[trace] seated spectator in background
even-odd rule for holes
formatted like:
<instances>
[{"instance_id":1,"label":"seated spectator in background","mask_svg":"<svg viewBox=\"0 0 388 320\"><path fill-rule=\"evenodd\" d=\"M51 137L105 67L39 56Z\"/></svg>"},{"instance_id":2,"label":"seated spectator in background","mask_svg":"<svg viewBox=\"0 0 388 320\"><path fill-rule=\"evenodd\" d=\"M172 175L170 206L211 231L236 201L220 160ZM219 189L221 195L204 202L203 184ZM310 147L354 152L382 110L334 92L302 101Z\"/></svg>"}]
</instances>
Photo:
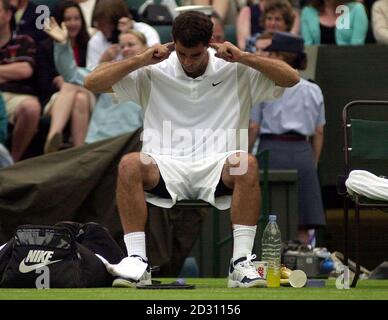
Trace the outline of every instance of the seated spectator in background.
<instances>
[{"instance_id":1,"label":"seated spectator in background","mask_svg":"<svg viewBox=\"0 0 388 320\"><path fill-rule=\"evenodd\" d=\"M95 102L95 98L93 94L81 86L65 82L62 76L58 74L54 64L53 41L47 38L40 46L38 52L39 80L41 95L45 103L44 114L51 117L50 127L44 149L44 153L49 153L57 151L61 146L63 142L63 130L70 119L70 140L73 146L77 147L83 144L85 139L91 113ZM86 67L86 53L89 36L81 10L78 4L72 1L65 0L60 2L57 8L56 14L58 23L65 25L68 33L68 40L71 46L74 58L77 66Z\"/></svg>"},{"instance_id":2,"label":"seated spectator in background","mask_svg":"<svg viewBox=\"0 0 388 320\"><path fill-rule=\"evenodd\" d=\"M121 20L123 24L129 24L128 28L132 28L146 35L147 43L150 46L160 42L159 36L156 30L150 26L144 23L134 21L130 18L128 9L126 3L122 0L99 0L96 6L93 16L94 25L98 30L90 40L88 45L87 54L87 68L91 70L101 63L100 59L105 51L113 45L116 45L109 50L118 53L118 36L120 32L118 26L120 18L125 18L127 19Z\"/></svg>"},{"instance_id":3,"label":"seated spectator in background","mask_svg":"<svg viewBox=\"0 0 388 320\"><path fill-rule=\"evenodd\" d=\"M213 32L212 41L218 43L222 43L225 41L225 37L224 24L223 24L221 19L217 12L213 11L211 15L211 20L213 23Z\"/></svg>"},{"instance_id":4,"label":"seated spectator in background","mask_svg":"<svg viewBox=\"0 0 388 320\"><path fill-rule=\"evenodd\" d=\"M374 36L377 42L383 44L388 44L388 0L379 0L373 4L372 9L372 24Z\"/></svg>"},{"instance_id":5,"label":"seated spectator in background","mask_svg":"<svg viewBox=\"0 0 388 320\"><path fill-rule=\"evenodd\" d=\"M180 3L182 5L212 5L214 9L220 17L224 25L236 25L236 21L238 14L238 6L235 0L181 0Z\"/></svg>"},{"instance_id":6,"label":"seated spectator in background","mask_svg":"<svg viewBox=\"0 0 388 320\"><path fill-rule=\"evenodd\" d=\"M248 38L265 30L262 24L262 15L264 11L265 0L261 0L258 4L253 4L242 8L239 13L237 19L236 23L237 41L238 46L241 50L245 50L246 46L246 42Z\"/></svg>"},{"instance_id":7,"label":"seated spectator in background","mask_svg":"<svg viewBox=\"0 0 388 320\"><path fill-rule=\"evenodd\" d=\"M351 2L336 0L310 0L307 6L302 9L301 16L301 33L304 39L306 45L332 44L343 45L364 45L368 29L368 18L363 4L358 2ZM349 10L349 18L345 14L341 15L336 13L336 8L341 5L345 5ZM349 22L348 26L345 24Z\"/></svg>"},{"instance_id":8,"label":"seated spectator in background","mask_svg":"<svg viewBox=\"0 0 388 320\"><path fill-rule=\"evenodd\" d=\"M267 0L263 1L260 1L259 4L254 5L241 9L238 19L237 26L237 36L238 46L242 49L250 52L254 52L254 48L257 37L264 31L285 31L297 34L299 33L299 13L293 9L289 1L287 0Z\"/></svg>"},{"instance_id":9,"label":"seated spectator in background","mask_svg":"<svg viewBox=\"0 0 388 320\"><path fill-rule=\"evenodd\" d=\"M0 89L3 93L8 120L13 125L11 154L15 162L21 160L26 150L37 130L40 116L41 108L38 98L34 96L33 81L33 77L35 69L35 62L36 48L34 40L31 37L24 35L13 36L11 29L11 24L13 12L9 0L0 0Z\"/></svg>"},{"instance_id":10,"label":"seated spectator in background","mask_svg":"<svg viewBox=\"0 0 388 320\"><path fill-rule=\"evenodd\" d=\"M86 143L91 143L116 136L125 133L134 131L143 125L143 110L140 106L133 102L124 102L118 103L112 94L101 94L91 119L86 138ZM115 60L119 57L126 59L134 56L143 52L148 48L145 36L140 32L133 30L125 30L119 36L119 51L117 57L113 57L110 61Z\"/></svg>"},{"instance_id":11,"label":"seated spectator in background","mask_svg":"<svg viewBox=\"0 0 388 320\"><path fill-rule=\"evenodd\" d=\"M42 30L37 28L37 23L38 17L43 13L40 11L36 12L37 5L29 0L10 0L11 4L15 9L14 17L15 21L15 28L16 34L24 35L28 35L33 38L37 45L41 41L47 38L46 34Z\"/></svg>"},{"instance_id":12,"label":"seated spectator in background","mask_svg":"<svg viewBox=\"0 0 388 320\"><path fill-rule=\"evenodd\" d=\"M90 37L91 36L97 31L96 29L92 27L92 20L93 14L96 4L98 0L74 0L74 2L78 3L81 9Z\"/></svg>"},{"instance_id":13,"label":"seated spectator in background","mask_svg":"<svg viewBox=\"0 0 388 320\"><path fill-rule=\"evenodd\" d=\"M8 129L8 125L7 114L5 108L5 104L1 91L0 94L0 168L4 168L5 167L13 164L13 161L11 156L8 151L4 145L5 142L7 137Z\"/></svg>"},{"instance_id":14,"label":"seated spectator in background","mask_svg":"<svg viewBox=\"0 0 388 320\"><path fill-rule=\"evenodd\" d=\"M116 102L113 95L108 93L104 94L100 94L91 118L85 142L91 143L134 131L141 127L143 123L143 110L136 104L132 102L118 103ZM91 72L86 68L78 67L74 61L74 57L68 40L68 34L65 26L60 27L51 20L51 26L45 30L55 41L54 46L54 57L56 68L66 81L83 86L84 77ZM119 56L128 57L141 52L147 48L145 36L137 31L130 30L119 36L120 46ZM117 57L112 57L113 61Z\"/></svg>"},{"instance_id":15,"label":"seated spectator in background","mask_svg":"<svg viewBox=\"0 0 388 320\"><path fill-rule=\"evenodd\" d=\"M325 122L325 117L323 96L319 86L302 78L298 84L290 88L286 88L283 96L275 100L256 105L252 108L249 129L249 146L251 151L258 135L259 137L259 151L266 149L269 150L269 169L296 169L298 173L298 189L299 227L298 238L304 245L310 242L310 230L325 225L325 218L318 177L316 170L323 144L323 134ZM295 69L302 70L306 68L307 60L303 48L303 38L288 33L275 32L269 44L265 49L268 53L268 57L284 61ZM311 144L307 139L311 139Z\"/></svg>"}]
</instances>

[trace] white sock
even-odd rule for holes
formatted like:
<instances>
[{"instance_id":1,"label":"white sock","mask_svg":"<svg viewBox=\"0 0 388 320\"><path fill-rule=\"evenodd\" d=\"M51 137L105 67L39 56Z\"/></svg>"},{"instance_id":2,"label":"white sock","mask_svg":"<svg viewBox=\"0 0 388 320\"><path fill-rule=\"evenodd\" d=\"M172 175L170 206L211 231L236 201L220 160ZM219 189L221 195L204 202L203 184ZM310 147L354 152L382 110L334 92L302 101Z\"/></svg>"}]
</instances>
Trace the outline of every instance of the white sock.
<instances>
[{"instance_id":1,"label":"white sock","mask_svg":"<svg viewBox=\"0 0 388 320\"><path fill-rule=\"evenodd\" d=\"M233 237L234 241L233 252L233 261L252 253L253 246L256 233L257 226L253 226L239 225L233 224Z\"/></svg>"},{"instance_id":2,"label":"white sock","mask_svg":"<svg viewBox=\"0 0 388 320\"><path fill-rule=\"evenodd\" d=\"M128 255L129 256L133 255L137 255L141 257L147 261L146 252L145 233L143 232L133 232L124 235L124 240L126 247Z\"/></svg>"}]
</instances>

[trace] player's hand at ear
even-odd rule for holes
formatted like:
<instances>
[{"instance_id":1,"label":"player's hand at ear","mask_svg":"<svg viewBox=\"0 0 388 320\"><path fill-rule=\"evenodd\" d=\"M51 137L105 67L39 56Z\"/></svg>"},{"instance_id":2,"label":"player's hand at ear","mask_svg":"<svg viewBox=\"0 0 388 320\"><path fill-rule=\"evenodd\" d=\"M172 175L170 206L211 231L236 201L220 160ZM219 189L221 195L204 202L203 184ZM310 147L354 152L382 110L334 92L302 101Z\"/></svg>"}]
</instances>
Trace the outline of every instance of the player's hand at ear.
<instances>
[{"instance_id":1,"label":"player's hand at ear","mask_svg":"<svg viewBox=\"0 0 388 320\"><path fill-rule=\"evenodd\" d=\"M146 50L142 55L143 60L145 65L148 65L155 64L167 59L170 55L173 50L173 43L168 43L163 45L159 44L153 46Z\"/></svg>"},{"instance_id":2,"label":"player's hand at ear","mask_svg":"<svg viewBox=\"0 0 388 320\"><path fill-rule=\"evenodd\" d=\"M221 43L210 43L209 46L216 50L216 52L215 56L229 62L239 62L241 58L244 54L245 53L231 43L226 41L227 42Z\"/></svg>"}]
</instances>

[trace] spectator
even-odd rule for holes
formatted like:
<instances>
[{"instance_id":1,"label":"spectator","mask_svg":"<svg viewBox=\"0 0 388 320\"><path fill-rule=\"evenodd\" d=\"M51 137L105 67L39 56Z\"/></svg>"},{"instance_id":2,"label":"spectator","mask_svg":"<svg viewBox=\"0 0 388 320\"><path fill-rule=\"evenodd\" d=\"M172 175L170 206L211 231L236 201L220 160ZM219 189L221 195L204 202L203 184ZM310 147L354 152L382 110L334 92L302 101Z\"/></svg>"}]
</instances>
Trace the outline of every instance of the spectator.
<instances>
[{"instance_id":1,"label":"spectator","mask_svg":"<svg viewBox=\"0 0 388 320\"><path fill-rule=\"evenodd\" d=\"M238 45L241 49L245 49L251 52L253 52L256 39L264 30L269 31L286 31L298 34L299 32L299 13L295 10L292 7L288 0L263 0L256 4L242 8L239 14L237 22L237 37Z\"/></svg>"},{"instance_id":2,"label":"spectator","mask_svg":"<svg viewBox=\"0 0 388 320\"><path fill-rule=\"evenodd\" d=\"M5 108L5 103L2 96L2 94L0 91L0 168L4 168L5 167L13 164L13 161L11 156L8 151L4 145L5 142L7 137L7 131L8 127L7 114Z\"/></svg>"},{"instance_id":3,"label":"spectator","mask_svg":"<svg viewBox=\"0 0 388 320\"><path fill-rule=\"evenodd\" d=\"M374 36L378 43L384 44L388 44L388 0L380 0L376 2L375 2L372 7L372 23Z\"/></svg>"},{"instance_id":4,"label":"spectator","mask_svg":"<svg viewBox=\"0 0 388 320\"><path fill-rule=\"evenodd\" d=\"M299 225L298 240L305 244L311 243L309 229L325 226L325 219L318 178L316 170L323 144L323 134L325 122L325 117L323 96L319 86L306 80L302 79L298 84L290 88L286 88L283 96L273 101L259 104L252 108L249 132L250 151L256 138L260 134L259 150L269 149L269 169L296 169L298 173L298 191ZM303 51L303 38L288 33L275 32L269 45L265 50L269 53L269 57L287 62L293 68L301 70L305 69L307 63L306 56ZM311 144L307 140L311 138Z\"/></svg>"},{"instance_id":5,"label":"spectator","mask_svg":"<svg viewBox=\"0 0 388 320\"><path fill-rule=\"evenodd\" d=\"M116 136L128 132L134 131L142 126L143 122L143 111L141 107L132 101L122 103L118 103L113 99L111 94L101 94L92 117L85 142L90 143ZM140 32L133 30L127 30L120 34L119 39L119 56L123 58L129 58L134 56L143 52L148 48L145 36ZM112 57L110 61L118 59L116 57Z\"/></svg>"},{"instance_id":6,"label":"spectator","mask_svg":"<svg viewBox=\"0 0 388 320\"><path fill-rule=\"evenodd\" d=\"M53 49L53 43L51 39L47 39L41 44L38 59L40 72L39 77L41 92L46 93L45 100L44 114L51 116L51 122L44 149L45 154L57 151L61 147L63 140L63 131L70 118L70 125L71 133L70 138L73 146L79 146L83 144L85 139L90 117L95 101L94 95L81 86L65 82L62 76L58 74L55 68ZM65 0L60 2L57 9L57 17L59 24L65 24L74 59L78 67L86 67L86 53L89 37L85 22L80 8L78 4L72 1Z\"/></svg>"},{"instance_id":7,"label":"spectator","mask_svg":"<svg viewBox=\"0 0 388 320\"><path fill-rule=\"evenodd\" d=\"M100 95L91 118L85 142L91 143L113 137L125 133L134 131L142 126L142 110L137 104L130 102L116 104L111 94L107 93ZM66 81L83 86L84 78L90 71L85 68L78 67L75 63L71 48L67 40L68 36L64 27L61 28L52 22L50 27L46 29L48 34L55 40L54 47L54 57L56 66L58 70L63 76ZM134 30L130 30L126 33L119 36L120 44L121 56L128 57L141 52L147 47L144 35ZM110 59L115 60L116 56Z\"/></svg>"},{"instance_id":8,"label":"spectator","mask_svg":"<svg viewBox=\"0 0 388 320\"><path fill-rule=\"evenodd\" d=\"M36 44L39 44L39 42L47 38L46 34L44 33L42 29L38 29L36 22L42 13L41 12L37 13L36 11L37 5L32 2L28 0L10 0L11 4L16 10L14 14L15 26L15 30L17 34L24 35L28 35L35 40Z\"/></svg>"},{"instance_id":9,"label":"spectator","mask_svg":"<svg viewBox=\"0 0 388 320\"><path fill-rule=\"evenodd\" d=\"M225 36L224 25L220 17L217 12L213 11L211 15L211 20L213 23L213 38L212 36L213 41L217 43L221 43L225 41Z\"/></svg>"},{"instance_id":10,"label":"spectator","mask_svg":"<svg viewBox=\"0 0 388 320\"><path fill-rule=\"evenodd\" d=\"M12 9L9 0L0 0L0 90L3 91L3 96L9 122L13 124L11 155L14 161L19 161L23 156L26 150L37 130L38 126L41 108L38 99L34 96L33 83L33 76L35 68L35 60L36 48L34 40L30 37L25 35L14 36L11 31Z\"/></svg>"},{"instance_id":11,"label":"spectator","mask_svg":"<svg viewBox=\"0 0 388 320\"><path fill-rule=\"evenodd\" d=\"M161 41L156 30L145 23L135 22L130 18L128 8L123 0L100 0L97 4L93 15L93 19L95 26L99 31L90 39L87 51L87 68L90 70L94 69L101 62L100 59L105 51L108 49L112 52L118 53L118 36L120 32L118 25L120 18L127 18L121 21L128 25L128 27L141 32L146 35L148 45L152 45ZM110 49L113 44L115 46Z\"/></svg>"},{"instance_id":12,"label":"spectator","mask_svg":"<svg viewBox=\"0 0 388 320\"><path fill-rule=\"evenodd\" d=\"M338 0L311 0L308 5L302 9L301 16L301 33L304 39L306 45L332 44L343 45L364 45L368 29L368 18L363 4L358 2L350 2ZM345 12L341 11L342 15L337 13L336 10L341 4L347 7L349 15Z\"/></svg>"},{"instance_id":13,"label":"spectator","mask_svg":"<svg viewBox=\"0 0 388 320\"><path fill-rule=\"evenodd\" d=\"M97 1L98 0L75 0L74 2L78 3L81 9L90 37L91 36L97 31L96 29L92 27L92 20L93 14Z\"/></svg>"}]
</instances>

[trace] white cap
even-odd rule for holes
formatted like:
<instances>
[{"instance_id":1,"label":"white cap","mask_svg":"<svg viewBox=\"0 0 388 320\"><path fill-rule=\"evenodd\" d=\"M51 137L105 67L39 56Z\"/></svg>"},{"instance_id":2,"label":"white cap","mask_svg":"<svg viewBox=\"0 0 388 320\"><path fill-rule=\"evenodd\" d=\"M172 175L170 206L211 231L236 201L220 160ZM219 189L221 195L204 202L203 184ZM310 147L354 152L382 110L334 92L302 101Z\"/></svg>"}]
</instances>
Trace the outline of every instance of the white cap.
<instances>
[{"instance_id":1,"label":"white cap","mask_svg":"<svg viewBox=\"0 0 388 320\"><path fill-rule=\"evenodd\" d=\"M188 11L198 11L203 13L207 15L207 16L211 16L214 10L213 6L209 5L189 5L187 6L180 6L174 9L179 14Z\"/></svg>"}]
</instances>

